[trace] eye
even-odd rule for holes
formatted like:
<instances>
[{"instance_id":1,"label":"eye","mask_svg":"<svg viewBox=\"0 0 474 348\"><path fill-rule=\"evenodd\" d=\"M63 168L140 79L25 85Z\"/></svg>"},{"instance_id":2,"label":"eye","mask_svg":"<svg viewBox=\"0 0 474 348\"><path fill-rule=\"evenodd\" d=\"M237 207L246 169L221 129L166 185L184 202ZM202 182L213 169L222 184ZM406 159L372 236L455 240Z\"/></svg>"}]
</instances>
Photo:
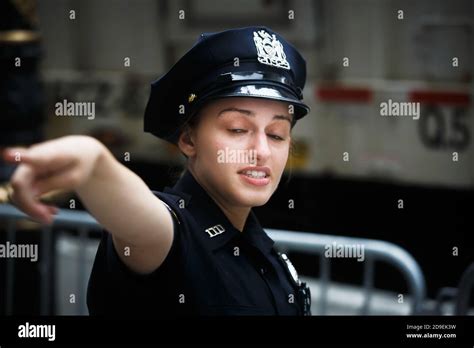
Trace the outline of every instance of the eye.
<instances>
[{"instance_id":1,"label":"eye","mask_svg":"<svg viewBox=\"0 0 474 348\"><path fill-rule=\"evenodd\" d=\"M268 136L277 141L282 141L286 140L284 138L274 134L269 134Z\"/></svg>"},{"instance_id":2,"label":"eye","mask_svg":"<svg viewBox=\"0 0 474 348\"><path fill-rule=\"evenodd\" d=\"M245 133L248 131L244 129L227 129L232 133L238 134Z\"/></svg>"}]
</instances>

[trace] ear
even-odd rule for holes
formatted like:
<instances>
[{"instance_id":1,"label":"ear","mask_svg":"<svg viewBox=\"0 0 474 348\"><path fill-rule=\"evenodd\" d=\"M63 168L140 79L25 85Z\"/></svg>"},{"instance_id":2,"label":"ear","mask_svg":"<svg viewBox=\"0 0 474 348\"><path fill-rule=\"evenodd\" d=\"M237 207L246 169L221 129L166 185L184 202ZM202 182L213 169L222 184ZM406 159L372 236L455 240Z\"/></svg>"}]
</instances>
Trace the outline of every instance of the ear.
<instances>
[{"instance_id":1,"label":"ear","mask_svg":"<svg viewBox=\"0 0 474 348\"><path fill-rule=\"evenodd\" d=\"M180 135L178 141L178 146L182 153L188 158L195 156L196 152L196 149L192 130L190 128L186 128Z\"/></svg>"}]
</instances>

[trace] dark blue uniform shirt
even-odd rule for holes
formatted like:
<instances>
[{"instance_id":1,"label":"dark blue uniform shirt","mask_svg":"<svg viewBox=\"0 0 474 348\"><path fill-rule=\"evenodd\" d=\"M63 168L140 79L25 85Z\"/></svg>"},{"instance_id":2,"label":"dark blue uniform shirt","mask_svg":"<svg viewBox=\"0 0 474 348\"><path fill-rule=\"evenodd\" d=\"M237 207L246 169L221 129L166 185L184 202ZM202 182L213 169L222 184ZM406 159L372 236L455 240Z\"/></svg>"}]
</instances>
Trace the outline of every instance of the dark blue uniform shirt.
<instances>
[{"instance_id":1,"label":"dark blue uniform shirt","mask_svg":"<svg viewBox=\"0 0 474 348\"><path fill-rule=\"evenodd\" d=\"M252 210L241 233L230 222L215 202L197 182L190 172L186 172L173 188L167 188L162 192L153 192L170 207L175 223L174 238L170 251L162 265L152 273L145 275L138 274L130 270L120 259L113 245L111 235L105 231L99 246L89 282L87 303L91 315L101 314L118 316L153 317L168 317L178 315L303 315L303 310L297 300L297 285L291 276L286 265L274 248L274 242L263 230Z\"/></svg>"}]
</instances>

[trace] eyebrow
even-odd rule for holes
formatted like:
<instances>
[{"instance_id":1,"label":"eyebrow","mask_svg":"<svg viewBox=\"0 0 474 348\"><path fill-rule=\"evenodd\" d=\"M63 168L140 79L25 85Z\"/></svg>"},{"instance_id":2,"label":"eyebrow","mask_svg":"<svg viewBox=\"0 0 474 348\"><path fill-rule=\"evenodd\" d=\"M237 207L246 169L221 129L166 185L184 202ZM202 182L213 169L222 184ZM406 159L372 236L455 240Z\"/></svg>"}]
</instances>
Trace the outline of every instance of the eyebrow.
<instances>
[{"instance_id":1,"label":"eyebrow","mask_svg":"<svg viewBox=\"0 0 474 348\"><path fill-rule=\"evenodd\" d=\"M231 107L223 109L218 113L218 117L222 115L223 113L228 112L238 112L247 116L251 117L255 117L255 113L253 111L234 107ZM285 120L287 120L292 126L293 122L293 121L291 117L287 115L285 115L275 114L272 119Z\"/></svg>"}]
</instances>

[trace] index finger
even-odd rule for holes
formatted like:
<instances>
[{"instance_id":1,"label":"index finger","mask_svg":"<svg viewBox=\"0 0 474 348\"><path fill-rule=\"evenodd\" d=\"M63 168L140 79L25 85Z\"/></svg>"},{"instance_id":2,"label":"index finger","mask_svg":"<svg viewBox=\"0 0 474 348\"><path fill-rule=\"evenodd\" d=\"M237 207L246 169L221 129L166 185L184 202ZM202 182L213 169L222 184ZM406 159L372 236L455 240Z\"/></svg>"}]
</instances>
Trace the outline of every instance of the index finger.
<instances>
[{"instance_id":1,"label":"index finger","mask_svg":"<svg viewBox=\"0 0 474 348\"><path fill-rule=\"evenodd\" d=\"M5 161L13 163L18 163L22 161L26 156L27 159L27 153L28 149L24 147L10 147L12 148L7 148L3 150L2 156Z\"/></svg>"}]
</instances>

